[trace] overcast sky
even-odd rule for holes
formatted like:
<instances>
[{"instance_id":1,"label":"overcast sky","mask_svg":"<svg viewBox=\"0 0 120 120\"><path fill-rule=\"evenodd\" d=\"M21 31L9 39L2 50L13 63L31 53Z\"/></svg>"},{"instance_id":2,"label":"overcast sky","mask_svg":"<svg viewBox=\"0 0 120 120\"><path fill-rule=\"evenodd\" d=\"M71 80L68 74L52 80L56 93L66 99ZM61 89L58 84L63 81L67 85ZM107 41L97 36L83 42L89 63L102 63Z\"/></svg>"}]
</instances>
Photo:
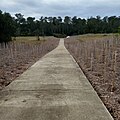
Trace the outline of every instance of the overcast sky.
<instances>
[{"instance_id":1,"label":"overcast sky","mask_svg":"<svg viewBox=\"0 0 120 120\"><path fill-rule=\"evenodd\" d=\"M61 16L63 17L67 15L68 16L72 16L70 17L77 16L83 18L88 18L88 17L100 15L101 17L106 16L114 16L112 15L120 16L120 0L0 0L0 8L2 11L11 13L13 15L16 13L21 13L26 17L30 16L35 17L38 19L39 18L42 16Z\"/></svg>"}]
</instances>

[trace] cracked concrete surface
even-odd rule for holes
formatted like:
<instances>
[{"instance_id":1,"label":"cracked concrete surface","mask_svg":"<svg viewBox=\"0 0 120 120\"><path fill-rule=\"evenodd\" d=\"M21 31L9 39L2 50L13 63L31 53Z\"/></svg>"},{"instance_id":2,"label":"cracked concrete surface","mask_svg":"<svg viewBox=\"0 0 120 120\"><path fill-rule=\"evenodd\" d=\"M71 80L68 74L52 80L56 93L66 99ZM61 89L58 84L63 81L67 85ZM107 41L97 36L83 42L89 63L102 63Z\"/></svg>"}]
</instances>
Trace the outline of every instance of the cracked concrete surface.
<instances>
[{"instance_id":1,"label":"cracked concrete surface","mask_svg":"<svg viewBox=\"0 0 120 120\"><path fill-rule=\"evenodd\" d=\"M113 120L113 119L99 98L91 85L77 64L71 56L64 46L64 41L65 40L61 39L58 47L46 55L37 62L26 71L19 77L3 90L0 93L0 120Z\"/></svg>"}]
</instances>

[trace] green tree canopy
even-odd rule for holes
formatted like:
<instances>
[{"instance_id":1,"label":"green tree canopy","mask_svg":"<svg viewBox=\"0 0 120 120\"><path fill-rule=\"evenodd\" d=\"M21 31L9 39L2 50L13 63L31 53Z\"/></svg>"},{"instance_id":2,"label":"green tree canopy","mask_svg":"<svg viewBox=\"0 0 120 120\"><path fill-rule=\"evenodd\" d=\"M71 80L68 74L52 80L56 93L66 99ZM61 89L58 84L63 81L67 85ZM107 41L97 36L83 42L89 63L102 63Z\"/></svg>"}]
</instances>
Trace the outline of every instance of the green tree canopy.
<instances>
[{"instance_id":1,"label":"green tree canopy","mask_svg":"<svg viewBox=\"0 0 120 120\"><path fill-rule=\"evenodd\" d=\"M57 36L76 35L80 34L93 33L115 33L119 31L120 33L120 17L114 16L109 16L111 17L106 16L102 18L100 16L92 17L86 19L75 16L73 17L66 16L63 18L59 16L57 17L45 17L41 16L39 20L36 20L35 17L32 17L30 16L26 18L23 17L25 16L20 13L16 13L15 16L15 18L11 17L12 16L8 13L3 13L1 10L0 13L0 42L6 42L11 40L11 36L35 36L37 35L39 39L40 34L42 36L58 35Z\"/></svg>"},{"instance_id":2,"label":"green tree canopy","mask_svg":"<svg viewBox=\"0 0 120 120\"><path fill-rule=\"evenodd\" d=\"M8 42L12 40L12 38L10 37L14 36L14 34L16 30L15 31L16 27L15 20L13 17L12 18L10 14L5 12L4 14L1 10L0 12L0 43L4 42Z\"/></svg>"}]
</instances>

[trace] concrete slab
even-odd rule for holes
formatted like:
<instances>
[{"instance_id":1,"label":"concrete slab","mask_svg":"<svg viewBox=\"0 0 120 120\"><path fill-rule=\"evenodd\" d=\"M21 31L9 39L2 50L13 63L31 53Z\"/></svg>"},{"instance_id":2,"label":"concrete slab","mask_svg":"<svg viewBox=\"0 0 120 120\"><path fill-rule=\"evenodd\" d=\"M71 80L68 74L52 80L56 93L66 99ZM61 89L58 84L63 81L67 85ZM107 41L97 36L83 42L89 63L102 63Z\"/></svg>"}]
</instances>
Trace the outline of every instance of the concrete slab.
<instances>
[{"instance_id":1,"label":"concrete slab","mask_svg":"<svg viewBox=\"0 0 120 120\"><path fill-rule=\"evenodd\" d=\"M64 46L64 41L65 40L61 39L58 47L46 55L37 62L26 71L19 77L3 90L0 93L0 120L113 120L113 119L102 102L85 76L82 71L77 64L70 54L66 49Z\"/></svg>"}]
</instances>

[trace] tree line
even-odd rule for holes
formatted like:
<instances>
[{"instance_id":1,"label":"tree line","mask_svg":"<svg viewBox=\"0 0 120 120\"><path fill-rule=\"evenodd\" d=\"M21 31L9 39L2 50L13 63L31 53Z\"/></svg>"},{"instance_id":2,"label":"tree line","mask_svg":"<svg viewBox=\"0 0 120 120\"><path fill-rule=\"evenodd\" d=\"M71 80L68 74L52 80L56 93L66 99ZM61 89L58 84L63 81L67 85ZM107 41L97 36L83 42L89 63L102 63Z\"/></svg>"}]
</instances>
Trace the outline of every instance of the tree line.
<instances>
[{"instance_id":1,"label":"tree line","mask_svg":"<svg viewBox=\"0 0 120 120\"><path fill-rule=\"evenodd\" d=\"M118 32L118 28L120 27L120 15L119 17L115 16L109 16L111 17L106 16L102 18L99 16L94 17L90 17L86 19L75 16L73 17L66 16L63 18L59 16L60 17L43 17L43 16L38 20L35 19L35 17L28 17L26 18L20 13L15 14L15 17L13 17L8 13L0 11L0 42L7 42L11 40L11 35L12 37L21 36L38 36L38 40L39 40L39 36L53 36L62 37L81 34L94 33L114 33Z\"/></svg>"}]
</instances>

